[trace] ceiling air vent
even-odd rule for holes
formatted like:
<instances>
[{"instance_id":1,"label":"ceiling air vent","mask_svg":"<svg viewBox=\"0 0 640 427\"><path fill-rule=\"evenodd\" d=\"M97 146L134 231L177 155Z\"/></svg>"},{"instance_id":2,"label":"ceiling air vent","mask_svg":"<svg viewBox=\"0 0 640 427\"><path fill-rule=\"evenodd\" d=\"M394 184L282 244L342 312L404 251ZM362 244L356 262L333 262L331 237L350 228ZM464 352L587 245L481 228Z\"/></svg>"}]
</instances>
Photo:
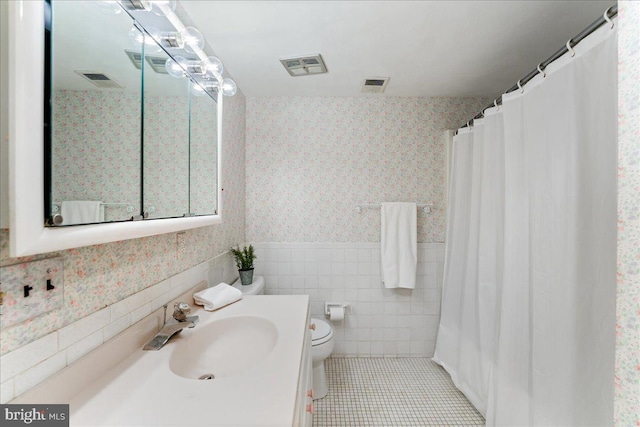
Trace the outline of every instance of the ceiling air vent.
<instances>
[{"instance_id":1,"label":"ceiling air vent","mask_svg":"<svg viewBox=\"0 0 640 427\"><path fill-rule=\"evenodd\" d=\"M383 93L385 90L387 85L390 78L388 77L371 77L369 78L365 78L363 82L361 92L366 93Z\"/></svg>"},{"instance_id":2,"label":"ceiling air vent","mask_svg":"<svg viewBox=\"0 0 640 427\"><path fill-rule=\"evenodd\" d=\"M113 89L115 88L120 89L124 87L117 82L103 73L90 71L80 71L76 70L75 72L89 81L100 88L104 88Z\"/></svg>"},{"instance_id":3,"label":"ceiling air vent","mask_svg":"<svg viewBox=\"0 0 640 427\"><path fill-rule=\"evenodd\" d=\"M125 50L125 52L128 57L134 66L135 68L139 69L143 68L141 67L142 61L142 54L139 52L134 51L130 50Z\"/></svg>"},{"instance_id":4,"label":"ceiling air vent","mask_svg":"<svg viewBox=\"0 0 640 427\"><path fill-rule=\"evenodd\" d=\"M168 74L168 72L165 65L167 61L167 57L144 56L147 62L156 73L164 74Z\"/></svg>"},{"instance_id":5,"label":"ceiling air vent","mask_svg":"<svg viewBox=\"0 0 640 427\"><path fill-rule=\"evenodd\" d=\"M298 76L318 74L327 73L328 71L321 54L307 56L294 58L282 59L280 61L291 76Z\"/></svg>"},{"instance_id":6,"label":"ceiling air vent","mask_svg":"<svg viewBox=\"0 0 640 427\"><path fill-rule=\"evenodd\" d=\"M157 73L164 74L168 74L165 66L167 59L166 57L159 57L155 56L145 55L145 59L152 69ZM136 69L142 69L142 53L130 50L125 50L126 54Z\"/></svg>"}]
</instances>

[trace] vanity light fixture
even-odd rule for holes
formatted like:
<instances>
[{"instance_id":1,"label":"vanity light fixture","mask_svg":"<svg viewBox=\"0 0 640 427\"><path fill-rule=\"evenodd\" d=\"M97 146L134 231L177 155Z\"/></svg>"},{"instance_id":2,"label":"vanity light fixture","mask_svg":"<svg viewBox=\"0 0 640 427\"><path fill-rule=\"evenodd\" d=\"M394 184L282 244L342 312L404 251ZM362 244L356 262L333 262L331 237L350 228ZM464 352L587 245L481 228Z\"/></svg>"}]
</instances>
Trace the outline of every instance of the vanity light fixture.
<instances>
[{"instance_id":1,"label":"vanity light fixture","mask_svg":"<svg viewBox=\"0 0 640 427\"><path fill-rule=\"evenodd\" d=\"M152 2L147 0L119 0L121 5L128 10L140 10L151 11L152 7Z\"/></svg>"},{"instance_id":2,"label":"vanity light fixture","mask_svg":"<svg viewBox=\"0 0 640 427\"><path fill-rule=\"evenodd\" d=\"M209 56L204 52L205 40L201 32L195 27L186 27L175 12L176 6L176 0L118 0L120 5L139 23L145 21L137 19L138 14L150 11L165 18L176 31L161 31L151 27L145 27L145 31L150 37L140 37L142 34L136 34L135 28L130 31L129 38L139 46L150 38L166 49L183 49L187 54L166 59L163 65L161 58L154 57L152 67L157 73L164 64L165 72L175 78L182 78L186 76L191 76L192 82L192 93L197 96L206 92L213 93L219 91L226 96L233 96L237 91L237 84L231 79L222 77L224 68L220 60L214 56ZM141 63L141 59L128 52L126 53L137 68Z\"/></svg>"},{"instance_id":3,"label":"vanity light fixture","mask_svg":"<svg viewBox=\"0 0 640 427\"><path fill-rule=\"evenodd\" d=\"M157 52L161 50L154 38L146 35L139 29L135 25L129 30L128 36L130 43L134 48L140 51L143 43L144 43L146 53Z\"/></svg>"},{"instance_id":4,"label":"vanity light fixture","mask_svg":"<svg viewBox=\"0 0 640 427\"><path fill-rule=\"evenodd\" d=\"M205 67L204 66L202 62L198 60L187 60L184 65L186 66L186 71L191 74L200 75L202 75L206 73Z\"/></svg>"},{"instance_id":5,"label":"vanity light fixture","mask_svg":"<svg viewBox=\"0 0 640 427\"><path fill-rule=\"evenodd\" d=\"M152 0L152 10L155 14L160 16L164 16L165 14L164 10L168 10L172 12L175 12L177 2L174 0Z\"/></svg>"},{"instance_id":6,"label":"vanity light fixture","mask_svg":"<svg viewBox=\"0 0 640 427\"><path fill-rule=\"evenodd\" d=\"M201 87L203 86L194 81L191 81L191 94L197 97L201 97L205 95L205 88Z\"/></svg>"},{"instance_id":7,"label":"vanity light fixture","mask_svg":"<svg viewBox=\"0 0 640 427\"><path fill-rule=\"evenodd\" d=\"M221 61L217 57L213 56L208 56L204 63L205 72L213 77L217 78L222 75L224 69Z\"/></svg>"},{"instance_id":8,"label":"vanity light fixture","mask_svg":"<svg viewBox=\"0 0 640 427\"><path fill-rule=\"evenodd\" d=\"M199 30L194 27L187 27L180 32L181 35L184 40L184 48L186 52L192 53L196 53L197 51L201 51L204 47L204 38L202 34Z\"/></svg>"},{"instance_id":9,"label":"vanity light fixture","mask_svg":"<svg viewBox=\"0 0 640 427\"><path fill-rule=\"evenodd\" d=\"M235 81L230 78L224 78L222 84L222 92L224 96L233 96L236 94L237 90L237 86L235 82Z\"/></svg>"},{"instance_id":10,"label":"vanity light fixture","mask_svg":"<svg viewBox=\"0 0 640 427\"><path fill-rule=\"evenodd\" d=\"M183 57L177 56L173 58L168 58L165 63L165 67L168 74L175 78L182 78L186 76L186 64L187 60Z\"/></svg>"},{"instance_id":11,"label":"vanity light fixture","mask_svg":"<svg viewBox=\"0 0 640 427\"><path fill-rule=\"evenodd\" d=\"M155 28L151 27L147 31L151 39L155 40L158 44L165 48L177 49L181 49L185 47L185 43L184 38L182 33L173 31L160 31Z\"/></svg>"},{"instance_id":12,"label":"vanity light fixture","mask_svg":"<svg viewBox=\"0 0 640 427\"><path fill-rule=\"evenodd\" d=\"M101 13L109 15L112 14L118 15L118 14L122 13L122 7L120 6L118 1L114 0L105 0L101 1L97 1L93 4L101 11Z\"/></svg>"}]
</instances>

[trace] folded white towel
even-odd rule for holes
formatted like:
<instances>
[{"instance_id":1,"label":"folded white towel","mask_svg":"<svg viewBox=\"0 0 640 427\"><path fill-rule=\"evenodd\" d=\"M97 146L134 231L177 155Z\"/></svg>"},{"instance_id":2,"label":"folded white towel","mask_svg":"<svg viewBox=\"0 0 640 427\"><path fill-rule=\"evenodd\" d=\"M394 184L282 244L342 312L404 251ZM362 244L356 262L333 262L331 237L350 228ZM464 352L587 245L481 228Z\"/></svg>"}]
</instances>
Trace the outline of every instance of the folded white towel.
<instances>
[{"instance_id":1,"label":"folded white towel","mask_svg":"<svg viewBox=\"0 0 640 427\"><path fill-rule=\"evenodd\" d=\"M417 207L415 203L382 203L381 210L381 256L383 281L386 288L405 288L414 289L416 281L417 253Z\"/></svg>"},{"instance_id":2,"label":"folded white towel","mask_svg":"<svg viewBox=\"0 0 640 427\"><path fill-rule=\"evenodd\" d=\"M61 214L63 218L63 225L84 224L96 223L104 221L104 206L102 201L63 201L61 205Z\"/></svg>"},{"instance_id":3,"label":"folded white towel","mask_svg":"<svg viewBox=\"0 0 640 427\"><path fill-rule=\"evenodd\" d=\"M221 283L213 287L201 291L194 294L193 297L196 304L204 306L204 309L208 311L213 311L237 301L242 298L242 292L239 290L225 283Z\"/></svg>"}]
</instances>

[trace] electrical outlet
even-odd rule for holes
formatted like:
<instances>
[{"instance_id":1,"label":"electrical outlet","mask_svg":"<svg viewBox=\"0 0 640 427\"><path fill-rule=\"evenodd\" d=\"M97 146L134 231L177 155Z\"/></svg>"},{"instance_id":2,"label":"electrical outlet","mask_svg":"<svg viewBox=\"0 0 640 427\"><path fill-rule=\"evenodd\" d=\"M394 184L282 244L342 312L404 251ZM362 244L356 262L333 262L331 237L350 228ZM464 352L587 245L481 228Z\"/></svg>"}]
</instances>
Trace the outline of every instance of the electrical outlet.
<instances>
[{"instance_id":1,"label":"electrical outlet","mask_svg":"<svg viewBox=\"0 0 640 427\"><path fill-rule=\"evenodd\" d=\"M2 296L1 314L3 327L7 327L62 307L64 295L63 257L55 257L46 259L0 267L0 292Z\"/></svg>"}]
</instances>

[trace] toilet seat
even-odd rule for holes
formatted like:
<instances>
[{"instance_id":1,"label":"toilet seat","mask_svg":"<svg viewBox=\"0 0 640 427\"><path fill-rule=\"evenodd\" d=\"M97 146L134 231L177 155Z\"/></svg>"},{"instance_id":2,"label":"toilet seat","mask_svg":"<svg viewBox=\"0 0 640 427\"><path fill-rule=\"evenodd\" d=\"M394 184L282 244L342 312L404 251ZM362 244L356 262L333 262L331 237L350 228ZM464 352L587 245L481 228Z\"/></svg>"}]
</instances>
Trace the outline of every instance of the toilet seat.
<instances>
[{"instance_id":1,"label":"toilet seat","mask_svg":"<svg viewBox=\"0 0 640 427\"><path fill-rule=\"evenodd\" d=\"M327 342L332 338L333 334L333 330L331 326L326 321L319 319L315 318L311 318L310 321L311 325L315 325L315 329L312 329L312 346L315 346L323 344Z\"/></svg>"}]
</instances>

